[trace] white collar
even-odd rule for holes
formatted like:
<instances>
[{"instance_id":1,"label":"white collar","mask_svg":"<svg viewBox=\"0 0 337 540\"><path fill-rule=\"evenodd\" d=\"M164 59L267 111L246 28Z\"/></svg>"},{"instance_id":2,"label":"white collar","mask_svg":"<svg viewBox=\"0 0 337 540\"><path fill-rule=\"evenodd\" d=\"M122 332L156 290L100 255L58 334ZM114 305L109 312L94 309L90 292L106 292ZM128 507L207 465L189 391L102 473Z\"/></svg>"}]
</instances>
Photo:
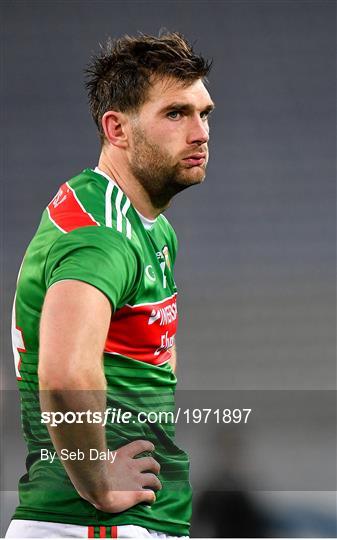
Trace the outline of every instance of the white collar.
<instances>
[{"instance_id":1,"label":"white collar","mask_svg":"<svg viewBox=\"0 0 337 540\"><path fill-rule=\"evenodd\" d=\"M149 230L153 227L157 220L157 217L153 220L149 219L144 216L135 208L135 209L141 220L143 225L146 230ZM103 171L102 170L101 171L97 165L94 170L94 172L99 174L103 176L109 181L111 181L114 185L118 184L108 175Z\"/></svg>"}]
</instances>

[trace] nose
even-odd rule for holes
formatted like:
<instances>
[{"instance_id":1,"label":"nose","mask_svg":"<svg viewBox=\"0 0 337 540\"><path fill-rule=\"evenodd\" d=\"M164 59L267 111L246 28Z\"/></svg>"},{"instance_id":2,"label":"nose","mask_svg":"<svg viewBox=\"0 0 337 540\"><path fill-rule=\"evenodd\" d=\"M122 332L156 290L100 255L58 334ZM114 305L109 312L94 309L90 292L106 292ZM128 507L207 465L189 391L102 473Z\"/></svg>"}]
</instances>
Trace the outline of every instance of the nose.
<instances>
[{"instance_id":1,"label":"nose","mask_svg":"<svg viewBox=\"0 0 337 540\"><path fill-rule=\"evenodd\" d=\"M192 118L189 128L188 136L187 140L188 144L204 144L208 142L209 138L209 127L207 121L202 119L199 115Z\"/></svg>"}]
</instances>

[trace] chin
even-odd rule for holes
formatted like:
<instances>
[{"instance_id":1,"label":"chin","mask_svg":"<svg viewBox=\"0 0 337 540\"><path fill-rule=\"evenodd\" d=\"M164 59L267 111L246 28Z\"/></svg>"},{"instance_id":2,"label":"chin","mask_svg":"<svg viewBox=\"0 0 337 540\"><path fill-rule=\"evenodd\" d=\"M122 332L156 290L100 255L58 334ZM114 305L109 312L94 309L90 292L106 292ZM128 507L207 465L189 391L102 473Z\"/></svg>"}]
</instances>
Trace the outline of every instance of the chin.
<instances>
[{"instance_id":1,"label":"chin","mask_svg":"<svg viewBox=\"0 0 337 540\"><path fill-rule=\"evenodd\" d=\"M204 181L206 174L205 169L197 168L200 170L194 170L190 169L191 173L192 174L186 174L182 175L179 182L187 187L190 185L200 184Z\"/></svg>"}]
</instances>

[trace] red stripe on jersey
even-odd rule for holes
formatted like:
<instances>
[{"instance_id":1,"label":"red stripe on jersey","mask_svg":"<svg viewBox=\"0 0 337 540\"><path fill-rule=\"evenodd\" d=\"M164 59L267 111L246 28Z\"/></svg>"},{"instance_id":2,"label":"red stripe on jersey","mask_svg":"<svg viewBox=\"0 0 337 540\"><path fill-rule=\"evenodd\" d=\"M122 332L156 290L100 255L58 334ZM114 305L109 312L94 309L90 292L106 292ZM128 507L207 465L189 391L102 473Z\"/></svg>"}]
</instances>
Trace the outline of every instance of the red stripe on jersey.
<instances>
[{"instance_id":1,"label":"red stripe on jersey","mask_svg":"<svg viewBox=\"0 0 337 540\"><path fill-rule=\"evenodd\" d=\"M118 538L118 533L117 526L112 526L111 529L111 538L116 539Z\"/></svg>"},{"instance_id":2,"label":"red stripe on jersey","mask_svg":"<svg viewBox=\"0 0 337 540\"><path fill-rule=\"evenodd\" d=\"M99 537L102 538L106 538L106 527L104 526L100 526L99 529Z\"/></svg>"},{"instance_id":3,"label":"red stripe on jersey","mask_svg":"<svg viewBox=\"0 0 337 540\"><path fill-rule=\"evenodd\" d=\"M85 209L78 199L75 192L67 182L60 187L58 192L47 207L48 214L50 219L61 231L66 233L78 228L88 226L98 226L99 224Z\"/></svg>"},{"instance_id":4,"label":"red stripe on jersey","mask_svg":"<svg viewBox=\"0 0 337 540\"><path fill-rule=\"evenodd\" d=\"M168 361L171 357L171 353L169 349L174 345L175 336L177 328L178 318L176 299L177 293L172 296L159 302L131 306L127 305L120 309L112 316L104 352L112 354L119 354L137 360L154 365L158 365Z\"/></svg>"},{"instance_id":5,"label":"red stripe on jersey","mask_svg":"<svg viewBox=\"0 0 337 540\"><path fill-rule=\"evenodd\" d=\"M94 538L94 526L89 526L88 529L88 538Z\"/></svg>"}]
</instances>

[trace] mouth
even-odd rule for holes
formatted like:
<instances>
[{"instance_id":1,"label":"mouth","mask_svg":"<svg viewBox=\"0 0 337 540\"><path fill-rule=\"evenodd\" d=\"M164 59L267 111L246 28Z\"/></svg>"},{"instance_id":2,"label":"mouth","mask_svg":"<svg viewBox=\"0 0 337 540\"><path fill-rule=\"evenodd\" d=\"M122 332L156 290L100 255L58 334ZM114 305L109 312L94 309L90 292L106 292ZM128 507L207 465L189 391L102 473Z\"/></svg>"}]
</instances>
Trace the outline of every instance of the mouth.
<instances>
[{"instance_id":1,"label":"mouth","mask_svg":"<svg viewBox=\"0 0 337 540\"><path fill-rule=\"evenodd\" d=\"M184 162L191 166L200 166L204 164L206 160L206 153L197 153L192 155L191 155L183 159Z\"/></svg>"}]
</instances>

